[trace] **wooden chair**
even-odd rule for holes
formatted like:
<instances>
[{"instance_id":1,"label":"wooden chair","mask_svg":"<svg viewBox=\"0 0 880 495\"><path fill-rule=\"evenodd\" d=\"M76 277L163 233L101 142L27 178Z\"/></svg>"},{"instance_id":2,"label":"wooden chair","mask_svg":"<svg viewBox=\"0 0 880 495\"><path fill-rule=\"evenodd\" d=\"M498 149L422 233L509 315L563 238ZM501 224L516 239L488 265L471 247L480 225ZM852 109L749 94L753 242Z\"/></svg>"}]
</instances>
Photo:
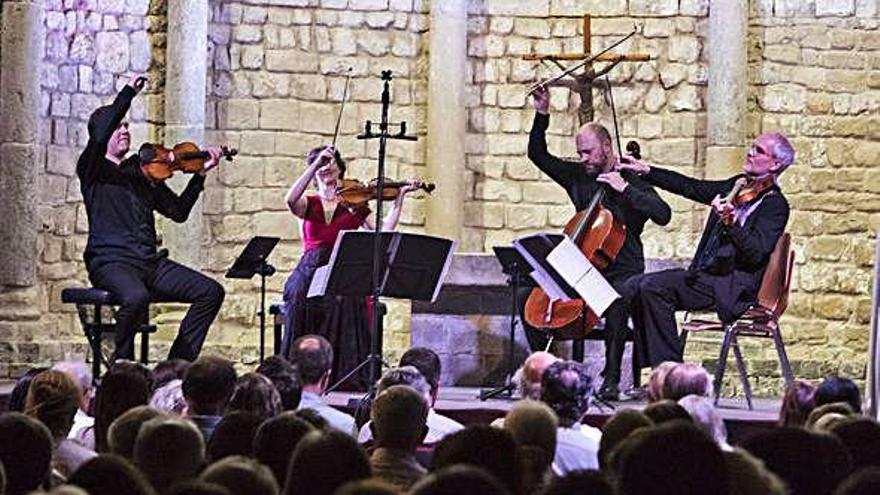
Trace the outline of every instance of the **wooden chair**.
<instances>
[{"instance_id":1,"label":"wooden chair","mask_svg":"<svg viewBox=\"0 0 880 495\"><path fill-rule=\"evenodd\" d=\"M708 331L723 331L720 354L714 377L714 399L717 406L730 348L733 348L737 368L749 410L753 409L751 389L738 339L739 336L761 337L773 339L778 356L782 373L788 387L793 381L793 375L783 342L779 320L787 307L790 290L791 277L794 260L794 253L791 247L791 234L783 233L777 242L764 274L755 305L751 307L737 320L729 324L724 324L716 319L686 316L681 335L683 349L689 333Z\"/></svg>"}]
</instances>

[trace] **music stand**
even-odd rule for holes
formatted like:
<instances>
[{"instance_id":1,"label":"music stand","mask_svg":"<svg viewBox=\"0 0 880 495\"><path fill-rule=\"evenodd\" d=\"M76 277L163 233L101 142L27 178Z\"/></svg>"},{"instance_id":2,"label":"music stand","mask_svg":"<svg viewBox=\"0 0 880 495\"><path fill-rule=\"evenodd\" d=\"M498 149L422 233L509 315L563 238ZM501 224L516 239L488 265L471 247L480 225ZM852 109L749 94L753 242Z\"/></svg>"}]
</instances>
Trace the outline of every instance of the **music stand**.
<instances>
[{"instance_id":1,"label":"music stand","mask_svg":"<svg viewBox=\"0 0 880 495\"><path fill-rule=\"evenodd\" d=\"M265 261L280 240L278 237L268 237L256 236L251 239L226 273L224 277L234 279L251 279L256 273L261 276L260 309L258 313L260 320L260 362L262 363L265 357L265 339L266 313L265 309L266 277L274 274L276 269Z\"/></svg>"},{"instance_id":2,"label":"music stand","mask_svg":"<svg viewBox=\"0 0 880 495\"><path fill-rule=\"evenodd\" d=\"M382 232L378 243L380 250L379 295L401 299L435 301L450 264L455 245L454 241L448 239L419 234L395 232ZM341 231L327 264L317 269L309 290L309 296L334 295L365 298L373 294L373 266L375 233L370 231ZM365 360L325 391L330 392L353 376L365 366L370 365L370 388L377 382L382 360L382 335L384 312L376 308L379 322L371 339L373 343L370 353Z\"/></svg>"},{"instance_id":3,"label":"music stand","mask_svg":"<svg viewBox=\"0 0 880 495\"><path fill-rule=\"evenodd\" d=\"M514 356L515 352L515 331L517 318L519 317L518 294L521 286L535 286L534 282L528 274L529 264L514 247L504 246L493 246L493 251L502 268L502 272L508 276L507 283L511 290L511 302L507 356L507 372L504 384L493 389L481 391L479 397L481 401L504 394L508 399L512 399L515 386L513 379L515 372Z\"/></svg>"}]
</instances>

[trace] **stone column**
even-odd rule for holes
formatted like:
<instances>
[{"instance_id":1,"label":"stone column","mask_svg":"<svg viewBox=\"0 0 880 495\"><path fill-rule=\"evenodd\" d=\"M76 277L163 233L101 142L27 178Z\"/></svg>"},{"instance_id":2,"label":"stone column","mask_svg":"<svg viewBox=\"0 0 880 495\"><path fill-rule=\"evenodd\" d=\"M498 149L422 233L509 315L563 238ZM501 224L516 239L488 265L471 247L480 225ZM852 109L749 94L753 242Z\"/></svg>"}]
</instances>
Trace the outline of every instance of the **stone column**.
<instances>
[{"instance_id":1,"label":"stone column","mask_svg":"<svg viewBox=\"0 0 880 495\"><path fill-rule=\"evenodd\" d=\"M167 58L165 96L165 141L168 146L183 141L192 141L200 145L204 145L207 65L207 31L208 9L207 0L168 0ZM193 209L188 220L180 226L169 221L163 221L163 245L170 249L173 258L190 266L199 266L203 260L199 253L202 242L202 203L200 200ZM175 191L181 191L190 179L189 175L179 175L169 183Z\"/></svg>"},{"instance_id":2,"label":"stone column","mask_svg":"<svg viewBox=\"0 0 880 495\"><path fill-rule=\"evenodd\" d=\"M44 38L41 1L21 1L9 0L2 3L0 68L0 125L0 245L0 285L17 286L34 285L36 272L38 220L37 215L37 175L43 164L43 150L37 141L40 104L40 68L44 53Z\"/></svg>"},{"instance_id":3,"label":"stone column","mask_svg":"<svg viewBox=\"0 0 880 495\"><path fill-rule=\"evenodd\" d=\"M465 148L467 113L464 103L467 54L467 0L432 0L430 7L430 48L428 92L427 159L428 176L436 183L437 188L427 200L426 231L431 234L460 240L464 204L463 177L465 170Z\"/></svg>"},{"instance_id":4,"label":"stone column","mask_svg":"<svg viewBox=\"0 0 880 495\"><path fill-rule=\"evenodd\" d=\"M709 83L707 95L708 129L708 146L706 160L706 178L726 177L740 171L745 154L747 141L746 128L747 54L748 0L713 0L710 6L708 40Z\"/></svg>"}]
</instances>

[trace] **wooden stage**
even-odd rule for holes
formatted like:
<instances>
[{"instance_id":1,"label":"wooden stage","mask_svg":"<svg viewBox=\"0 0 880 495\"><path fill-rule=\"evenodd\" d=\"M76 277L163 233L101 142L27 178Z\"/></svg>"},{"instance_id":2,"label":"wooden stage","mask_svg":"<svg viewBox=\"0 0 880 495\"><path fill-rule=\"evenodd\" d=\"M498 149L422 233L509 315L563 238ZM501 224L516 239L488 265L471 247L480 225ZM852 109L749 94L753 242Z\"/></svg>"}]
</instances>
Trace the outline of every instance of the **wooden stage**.
<instances>
[{"instance_id":1,"label":"wooden stage","mask_svg":"<svg viewBox=\"0 0 880 495\"><path fill-rule=\"evenodd\" d=\"M487 424L496 418L504 416L514 405L515 401L504 399L489 399L481 402L479 398L480 389L467 387L441 387L435 410L464 424L481 423ZM723 418L727 427L730 443L736 444L756 432L774 427L778 418L781 401L777 399L753 399L754 410L749 410L744 399L728 399L722 398L717 409ZM646 401L623 401L610 403L613 408L592 406L588 412L586 422L599 428L618 409L632 408L640 410L646 406ZM329 403L335 407L353 413L358 400L363 397L363 393L334 392L327 395Z\"/></svg>"}]
</instances>

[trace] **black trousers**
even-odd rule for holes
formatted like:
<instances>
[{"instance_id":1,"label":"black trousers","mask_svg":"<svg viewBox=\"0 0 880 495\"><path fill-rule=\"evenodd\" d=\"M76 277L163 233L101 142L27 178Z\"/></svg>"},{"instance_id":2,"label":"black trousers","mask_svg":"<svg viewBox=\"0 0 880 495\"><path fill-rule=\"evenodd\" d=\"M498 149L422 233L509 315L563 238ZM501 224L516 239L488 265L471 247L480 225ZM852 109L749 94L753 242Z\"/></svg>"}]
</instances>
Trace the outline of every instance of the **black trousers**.
<instances>
[{"instance_id":1,"label":"black trousers","mask_svg":"<svg viewBox=\"0 0 880 495\"><path fill-rule=\"evenodd\" d=\"M631 296L630 306L635 329L635 337L638 341L638 362L641 367L655 367L665 361L681 362L683 358L683 350L677 327L675 312L701 310L713 307L715 303L714 291L701 273L680 269L672 269L637 276L629 280L627 291Z\"/></svg>"},{"instance_id":2,"label":"black trousers","mask_svg":"<svg viewBox=\"0 0 880 495\"><path fill-rule=\"evenodd\" d=\"M605 319L605 365L602 373L605 385L617 386L620 382L622 361L625 347L628 318L630 314L629 301L631 287L627 282L636 275L629 273L605 275L609 282L622 297L612 303L603 315ZM544 332L525 325L526 335L532 351L543 351L547 344L548 335ZM531 289L524 292L526 298ZM524 297L519 306L523 307Z\"/></svg>"},{"instance_id":3,"label":"black trousers","mask_svg":"<svg viewBox=\"0 0 880 495\"><path fill-rule=\"evenodd\" d=\"M169 359L179 358L191 361L197 358L207 334L209 327L218 313L225 295L223 287L214 280L196 271L165 258L138 267L122 262L112 262L99 265L88 273L93 286L112 292L121 303L116 313L115 357L134 360L134 339L138 327L147 321L149 304L152 299L171 302L192 303L180 325L180 329L169 353Z\"/></svg>"}]
</instances>

